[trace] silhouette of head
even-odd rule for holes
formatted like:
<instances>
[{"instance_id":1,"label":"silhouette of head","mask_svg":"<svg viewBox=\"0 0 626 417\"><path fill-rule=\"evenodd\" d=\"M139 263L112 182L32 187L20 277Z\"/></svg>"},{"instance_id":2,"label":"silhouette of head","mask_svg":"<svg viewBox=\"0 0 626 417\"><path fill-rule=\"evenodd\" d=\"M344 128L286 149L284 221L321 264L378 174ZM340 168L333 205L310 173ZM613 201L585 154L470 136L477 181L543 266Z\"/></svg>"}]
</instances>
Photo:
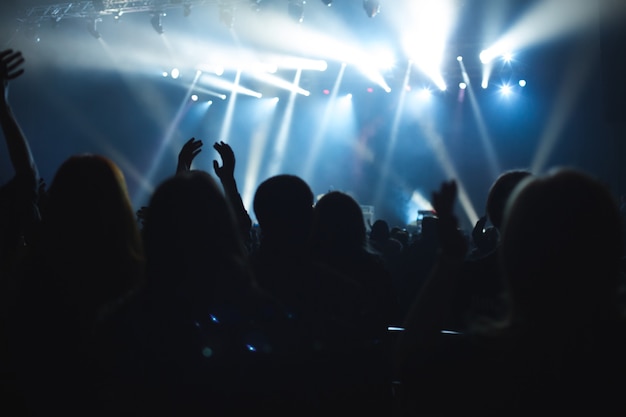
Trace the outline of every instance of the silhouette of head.
<instances>
[{"instance_id":1,"label":"silhouette of head","mask_svg":"<svg viewBox=\"0 0 626 417\"><path fill-rule=\"evenodd\" d=\"M622 244L619 227L620 223L617 204L608 190L602 183L585 173L570 169L560 169L542 177L525 179L513 193L506 209L501 241L501 256L514 308L526 316L554 315L553 306L569 315L578 314L589 317L615 305L618 283Z\"/></svg>"},{"instance_id":2,"label":"silhouette of head","mask_svg":"<svg viewBox=\"0 0 626 417\"><path fill-rule=\"evenodd\" d=\"M522 170L511 170L503 173L494 181L489 190L486 205L486 212L493 226L500 230L502 221L505 206L510 195L519 182L531 175L530 171Z\"/></svg>"},{"instance_id":3,"label":"silhouette of head","mask_svg":"<svg viewBox=\"0 0 626 417\"><path fill-rule=\"evenodd\" d=\"M123 174L116 164L104 156L88 154L69 157L58 169L51 183L47 205L43 217L43 225L40 251L47 260L45 265L63 278L68 294L73 293L103 300L111 299L135 287L138 283L143 267L143 247L135 217L129 198Z\"/></svg>"},{"instance_id":4,"label":"silhouette of head","mask_svg":"<svg viewBox=\"0 0 626 417\"><path fill-rule=\"evenodd\" d=\"M370 235L370 239L377 242L383 242L390 238L390 229L388 223L384 220L379 220L375 221L371 228Z\"/></svg>"},{"instance_id":5,"label":"silhouette of head","mask_svg":"<svg viewBox=\"0 0 626 417\"><path fill-rule=\"evenodd\" d=\"M310 188L306 182L297 176L286 174L282 174L270 178L261 183L257 189L254 198L253 207L262 233L262 241L280 242L287 245L295 244L303 245L309 236L312 219L314 197Z\"/></svg>"},{"instance_id":6,"label":"silhouette of head","mask_svg":"<svg viewBox=\"0 0 626 417\"><path fill-rule=\"evenodd\" d=\"M312 245L321 249L325 248L329 250L352 250L366 247L366 230L363 216L361 208L357 202L349 195L338 191L333 191L324 195L316 204L314 210L314 217L312 237Z\"/></svg>"},{"instance_id":7,"label":"silhouette of head","mask_svg":"<svg viewBox=\"0 0 626 417\"><path fill-rule=\"evenodd\" d=\"M180 173L162 182L155 191L149 203L149 210L144 229L144 237L148 266L149 278L153 280L160 276L172 280L182 280L191 276L201 275L207 278L219 262L235 257L240 258L244 256L244 248L236 228L235 221L231 208L215 180L205 171L193 170Z\"/></svg>"}]
</instances>

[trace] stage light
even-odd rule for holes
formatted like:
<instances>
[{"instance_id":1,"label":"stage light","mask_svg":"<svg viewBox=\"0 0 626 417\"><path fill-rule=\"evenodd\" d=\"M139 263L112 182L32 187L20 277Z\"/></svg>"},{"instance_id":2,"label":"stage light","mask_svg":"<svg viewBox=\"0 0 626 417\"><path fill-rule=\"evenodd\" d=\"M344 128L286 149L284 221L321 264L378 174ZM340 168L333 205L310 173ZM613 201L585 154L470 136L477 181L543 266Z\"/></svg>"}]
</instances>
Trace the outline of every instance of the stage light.
<instances>
[{"instance_id":1,"label":"stage light","mask_svg":"<svg viewBox=\"0 0 626 417\"><path fill-rule=\"evenodd\" d=\"M372 93L373 92L373 88L372 87L368 87L367 90L368 93Z\"/></svg>"},{"instance_id":2,"label":"stage light","mask_svg":"<svg viewBox=\"0 0 626 417\"><path fill-rule=\"evenodd\" d=\"M323 92L324 95L329 95L330 93L331 92L327 89L324 89Z\"/></svg>"},{"instance_id":3,"label":"stage light","mask_svg":"<svg viewBox=\"0 0 626 417\"><path fill-rule=\"evenodd\" d=\"M521 87L525 87L527 84L526 80L522 80L524 79L520 80L519 81L519 86Z\"/></svg>"},{"instance_id":4,"label":"stage light","mask_svg":"<svg viewBox=\"0 0 626 417\"><path fill-rule=\"evenodd\" d=\"M99 17L97 17L89 20L87 27L88 32L89 32L94 38L99 39L101 36L96 25L103 20Z\"/></svg>"},{"instance_id":5,"label":"stage light","mask_svg":"<svg viewBox=\"0 0 626 417\"><path fill-rule=\"evenodd\" d=\"M465 82L461 82L459 83L459 87L461 90L465 90L467 88L467 84Z\"/></svg>"},{"instance_id":6,"label":"stage light","mask_svg":"<svg viewBox=\"0 0 626 417\"><path fill-rule=\"evenodd\" d=\"M152 26L157 33L159 34L163 34L164 32L162 24L162 17L166 16L167 15L163 12L154 12L152 16L150 21Z\"/></svg>"},{"instance_id":7,"label":"stage light","mask_svg":"<svg viewBox=\"0 0 626 417\"><path fill-rule=\"evenodd\" d=\"M493 60L494 56L492 51L487 49L488 50L485 50L481 51L479 56L480 60L483 64L487 64Z\"/></svg>"},{"instance_id":8,"label":"stage light","mask_svg":"<svg viewBox=\"0 0 626 417\"><path fill-rule=\"evenodd\" d=\"M198 96L196 94L192 94L194 95L191 95L191 100L195 102L199 101L198 100Z\"/></svg>"},{"instance_id":9,"label":"stage light","mask_svg":"<svg viewBox=\"0 0 626 417\"><path fill-rule=\"evenodd\" d=\"M376 16L380 11L380 4L379 0L363 0L363 7L368 17L372 18Z\"/></svg>"},{"instance_id":10,"label":"stage light","mask_svg":"<svg viewBox=\"0 0 626 417\"><path fill-rule=\"evenodd\" d=\"M322 0L322 3L325 4L325 5L330 7L332 4L332 0Z\"/></svg>"},{"instance_id":11,"label":"stage light","mask_svg":"<svg viewBox=\"0 0 626 417\"><path fill-rule=\"evenodd\" d=\"M119 10L115 12L114 11L113 16L115 21L118 22L121 17L122 17L123 13L121 10Z\"/></svg>"},{"instance_id":12,"label":"stage light","mask_svg":"<svg viewBox=\"0 0 626 417\"><path fill-rule=\"evenodd\" d=\"M458 57L456 58L458 62L462 62L463 61L463 57L459 55L460 56L456 56Z\"/></svg>"},{"instance_id":13,"label":"stage light","mask_svg":"<svg viewBox=\"0 0 626 417\"><path fill-rule=\"evenodd\" d=\"M171 77L174 79L178 79L180 75L180 73L179 69L175 68L171 70Z\"/></svg>"},{"instance_id":14,"label":"stage light","mask_svg":"<svg viewBox=\"0 0 626 417\"><path fill-rule=\"evenodd\" d=\"M512 87L508 84L504 84L500 87L500 91L504 96L508 96L510 95L512 91Z\"/></svg>"},{"instance_id":15,"label":"stage light","mask_svg":"<svg viewBox=\"0 0 626 417\"><path fill-rule=\"evenodd\" d=\"M220 21L227 27L230 29L234 27L235 13L234 6L230 5L220 5L219 8Z\"/></svg>"},{"instance_id":16,"label":"stage light","mask_svg":"<svg viewBox=\"0 0 626 417\"><path fill-rule=\"evenodd\" d=\"M483 80L483 83L482 81L481 86L483 89L487 89L488 87L488 82L487 80Z\"/></svg>"},{"instance_id":17,"label":"stage light","mask_svg":"<svg viewBox=\"0 0 626 417\"><path fill-rule=\"evenodd\" d=\"M431 90L427 88L423 88L419 93L419 97L424 100L427 100L431 98L432 94Z\"/></svg>"},{"instance_id":18,"label":"stage light","mask_svg":"<svg viewBox=\"0 0 626 417\"><path fill-rule=\"evenodd\" d=\"M511 62L513 58L513 54L511 52L507 52L502 55L502 59L507 63Z\"/></svg>"},{"instance_id":19,"label":"stage light","mask_svg":"<svg viewBox=\"0 0 626 417\"><path fill-rule=\"evenodd\" d=\"M288 7L288 13L291 18L298 23L302 23L304 16L304 4L306 4L306 0L289 0Z\"/></svg>"}]
</instances>

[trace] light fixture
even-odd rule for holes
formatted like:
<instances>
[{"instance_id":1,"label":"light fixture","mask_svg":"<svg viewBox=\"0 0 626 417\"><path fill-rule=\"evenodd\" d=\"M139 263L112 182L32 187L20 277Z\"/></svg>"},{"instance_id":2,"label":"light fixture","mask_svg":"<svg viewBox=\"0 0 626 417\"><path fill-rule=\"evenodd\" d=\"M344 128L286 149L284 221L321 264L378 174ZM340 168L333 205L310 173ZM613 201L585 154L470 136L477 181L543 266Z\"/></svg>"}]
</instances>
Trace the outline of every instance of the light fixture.
<instances>
[{"instance_id":1,"label":"light fixture","mask_svg":"<svg viewBox=\"0 0 626 417\"><path fill-rule=\"evenodd\" d=\"M233 27L235 18L235 10L234 5L230 4L219 4L219 16L220 20L225 26L229 28L229 29Z\"/></svg>"},{"instance_id":2,"label":"light fixture","mask_svg":"<svg viewBox=\"0 0 626 417\"><path fill-rule=\"evenodd\" d=\"M290 17L298 23L302 23L304 16L304 6L307 2L304 0L289 0L288 7L288 13Z\"/></svg>"},{"instance_id":3,"label":"light fixture","mask_svg":"<svg viewBox=\"0 0 626 417\"><path fill-rule=\"evenodd\" d=\"M159 34L163 34L164 32L162 24L162 17L167 15L163 12L159 11L155 12L154 12L152 16L150 21L152 26L157 33Z\"/></svg>"},{"instance_id":4,"label":"light fixture","mask_svg":"<svg viewBox=\"0 0 626 417\"><path fill-rule=\"evenodd\" d=\"M89 19L87 26L88 31L94 38L98 39L102 36L99 32L97 27L98 23L102 21L103 20L99 17L96 17Z\"/></svg>"},{"instance_id":5,"label":"light fixture","mask_svg":"<svg viewBox=\"0 0 626 417\"><path fill-rule=\"evenodd\" d=\"M363 0L363 7L366 12L367 16L371 18L375 17L379 12L380 10L380 1L378 0Z\"/></svg>"},{"instance_id":6,"label":"light fixture","mask_svg":"<svg viewBox=\"0 0 626 417\"><path fill-rule=\"evenodd\" d=\"M325 4L325 5L330 7L332 4L332 0L322 0L322 3Z\"/></svg>"}]
</instances>

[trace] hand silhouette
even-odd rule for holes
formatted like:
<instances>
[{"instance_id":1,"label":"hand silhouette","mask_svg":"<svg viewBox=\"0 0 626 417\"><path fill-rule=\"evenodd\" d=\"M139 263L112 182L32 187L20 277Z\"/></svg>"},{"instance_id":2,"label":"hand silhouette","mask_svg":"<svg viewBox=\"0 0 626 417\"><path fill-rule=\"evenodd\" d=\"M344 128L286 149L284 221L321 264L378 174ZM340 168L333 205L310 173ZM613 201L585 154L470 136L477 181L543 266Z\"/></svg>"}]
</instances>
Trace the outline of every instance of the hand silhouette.
<instances>
[{"instance_id":1,"label":"hand silhouette","mask_svg":"<svg viewBox=\"0 0 626 417\"><path fill-rule=\"evenodd\" d=\"M11 49L7 49L0 52L0 85L2 89L2 96L6 101L8 98L8 81L18 77L24 73L24 69L19 67L25 62L21 52L16 52Z\"/></svg>"},{"instance_id":2,"label":"hand silhouette","mask_svg":"<svg viewBox=\"0 0 626 417\"><path fill-rule=\"evenodd\" d=\"M213 165L215 173L220 179L222 182L226 182L234 180L235 159L235 155L231 147L227 144L222 141L214 143L213 147L219 154L222 160L222 166L220 167L217 160L213 160Z\"/></svg>"},{"instance_id":3,"label":"hand silhouette","mask_svg":"<svg viewBox=\"0 0 626 417\"><path fill-rule=\"evenodd\" d=\"M178 155L178 161L177 172L190 171L192 162L197 155L201 152L203 143L201 140L197 140L193 137L183 145Z\"/></svg>"}]
</instances>

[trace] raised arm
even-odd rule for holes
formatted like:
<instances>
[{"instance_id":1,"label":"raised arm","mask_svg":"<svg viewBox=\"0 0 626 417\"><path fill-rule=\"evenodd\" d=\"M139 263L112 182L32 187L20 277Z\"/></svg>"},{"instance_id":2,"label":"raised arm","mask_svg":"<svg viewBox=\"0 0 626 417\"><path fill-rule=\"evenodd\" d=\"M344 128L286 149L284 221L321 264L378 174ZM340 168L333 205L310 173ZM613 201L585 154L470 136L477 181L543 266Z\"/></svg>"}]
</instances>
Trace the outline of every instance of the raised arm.
<instances>
[{"instance_id":1,"label":"raised arm","mask_svg":"<svg viewBox=\"0 0 626 417\"><path fill-rule=\"evenodd\" d=\"M457 187L454 181L442 183L440 190L433 193L433 204L438 217L438 230L440 238L440 245L438 259L431 271L430 275L406 316L404 326L405 330L399 338L394 360L397 372L403 368L412 355L417 353L423 348L433 348L439 339L441 332L444 328L451 306L455 279L461 268L468 249L466 240L458 229L458 221L453 212L453 208L456 197Z\"/></svg>"},{"instance_id":2,"label":"raised arm","mask_svg":"<svg viewBox=\"0 0 626 417\"><path fill-rule=\"evenodd\" d=\"M8 91L9 81L14 79L23 74L24 70L21 66L24 62L21 52L16 52L10 49L0 52L0 87L2 90L0 96L0 125L4 134L10 159L15 171L16 175L23 176L29 176L34 182L38 181L38 171L28 143L22 130L14 116L8 100Z\"/></svg>"},{"instance_id":3,"label":"raised arm","mask_svg":"<svg viewBox=\"0 0 626 417\"><path fill-rule=\"evenodd\" d=\"M250 239L250 233L252 226L251 220L244 206L234 177L235 161L235 154L229 145L221 141L214 143L213 147L218 153L222 160L222 166L220 166L217 160L213 160L213 165L215 173L221 181L226 197L229 201L234 211L242 234L247 243Z\"/></svg>"}]
</instances>

